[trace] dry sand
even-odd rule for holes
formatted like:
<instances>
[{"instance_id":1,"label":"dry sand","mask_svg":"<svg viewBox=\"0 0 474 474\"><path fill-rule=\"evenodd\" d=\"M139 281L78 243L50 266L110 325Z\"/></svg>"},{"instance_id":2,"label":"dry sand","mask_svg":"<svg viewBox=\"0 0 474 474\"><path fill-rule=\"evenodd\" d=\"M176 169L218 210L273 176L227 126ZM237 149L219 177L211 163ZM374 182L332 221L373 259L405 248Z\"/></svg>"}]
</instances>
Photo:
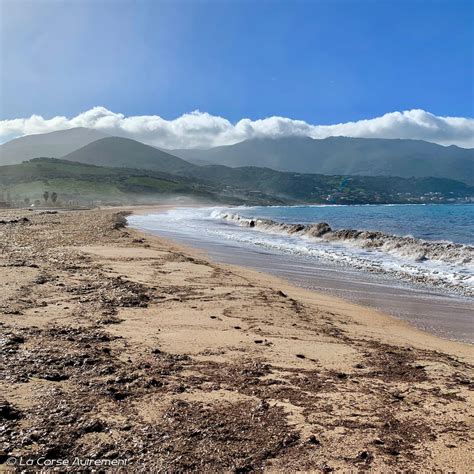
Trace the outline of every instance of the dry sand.
<instances>
[{"instance_id":1,"label":"dry sand","mask_svg":"<svg viewBox=\"0 0 474 474\"><path fill-rule=\"evenodd\" d=\"M50 214L25 211L0 211L0 316L1 386L0 416L2 445L0 463L10 457L62 459L128 459L126 472L219 471L282 471L469 472L472 468L472 401L474 352L472 346L439 339L373 310L292 286L274 277L232 266L212 263L197 251L125 228L117 209Z\"/></svg>"}]
</instances>

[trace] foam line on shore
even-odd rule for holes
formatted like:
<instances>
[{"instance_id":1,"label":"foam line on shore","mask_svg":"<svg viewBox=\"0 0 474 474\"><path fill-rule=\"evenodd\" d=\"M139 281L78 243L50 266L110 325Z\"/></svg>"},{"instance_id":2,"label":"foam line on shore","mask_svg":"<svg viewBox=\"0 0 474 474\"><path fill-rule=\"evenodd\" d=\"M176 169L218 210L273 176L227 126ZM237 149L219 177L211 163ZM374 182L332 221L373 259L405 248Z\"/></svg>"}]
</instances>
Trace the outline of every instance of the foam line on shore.
<instances>
[{"instance_id":1,"label":"foam line on shore","mask_svg":"<svg viewBox=\"0 0 474 474\"><path fill-rule=\"evenodd\" d=\"M211 218L227 222L265 234L285 236L292 239L285 244L280 241L265 240L264 245L272 248L285 246L288 251L311 255L372 273L379 273L410 282L435 287L445 292L462 296L474 296L474 246L444 241L428 241L408 236L404 237L375 231L348 229L333 230L328 223L302 224L283 223L269 219L246 217L238 214L215 209L211 214ZM301 244L295 244L294 238L301 240Z\"/></svg>"}]
</instances>

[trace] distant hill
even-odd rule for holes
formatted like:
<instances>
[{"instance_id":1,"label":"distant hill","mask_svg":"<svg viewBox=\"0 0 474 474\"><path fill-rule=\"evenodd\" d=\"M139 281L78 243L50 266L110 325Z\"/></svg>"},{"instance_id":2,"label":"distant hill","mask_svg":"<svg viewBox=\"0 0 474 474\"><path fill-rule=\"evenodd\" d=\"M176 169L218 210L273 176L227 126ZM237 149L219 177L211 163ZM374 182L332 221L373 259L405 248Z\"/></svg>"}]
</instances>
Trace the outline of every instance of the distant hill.
<instances>
[{"instance_id":1,"label":"distant hill","mask_svg":"<svg viewBox=\"0 0 474 474\"><path fill-rule=\"evenodd\" d=\"M128 202L166 193L173 195L207 196L208 200L235 203L262 204L330 203L337 204L443 202L468 202L474 198L474 187L468 183L472 180L472 151L451 147L446 148L424 142L405 140L378 140L335 138L323 140L300 138L268 140L252 140L228 147L215 148L207 152L235 164L259 160L259 164L283 167L283 163L296 169L317 164L327 173L333 168L345 170L334 174L306 173L274 170L268 167L245 166L236 168L222 165L195 165L164 151L127 138L105 136L67 154L61 159L34 159L18 165L0 167L0 191L5 194L38 198L44 190L82 198ZM92 139L95 132L87 129L74 129L53 134L25 137L39 142L38 147L55 139L57 145L72 146L73 138ZM425 168L428 176L403 178L386 174L402 174L415 175ZM450 175L461 175L459 180L429 176L436 173ZM411 154L400 155L400 149L411 150ZM385 160L388 164L381 170L380 163ZM368 176L359 175L362 169ZM431 169L426 168L429 161L432 165Z\"/></svg>"},{"instance_id":2,"label":"distant hill","mask_svg":"<svg viewBox=\"0 0 474 474\"><path fill-rule=\"evenodd\" d=\"M11 200L22 203L26 197L32 202L38 198L41 202L44 191L57 193L60 201L65 202L72 200L85 203L95 200L119 203L148 202L157 202L168 196L183 196L191 198L196 201L217 202L221 200L217 187L188 178L170 175L166 173L123 168L112 168L102 167L52 158L38 158L16 165L0 166L0 190L5 197L7 193ZM242 203L237 199L227 199L226 202Z\"/></svg>"},{"instance_id":3,"label":"distant hill","mask_svg":"<svg viewBox=\"0 0 474 474\"><path fill-rule=\"evenodd\" d=\"M107 134L91 129L80 127L42 134L29 135L12 140L4 144L0 145L0 165L15 164L38 157L53 157L58 158L90 143L97 140L108 136Z\"/></svg>"},{"instance_id":4,"label":"distant hill","mask_svg":"<svg viewBox=\"0 0 474 474\"><path fill-rule=\"evenodd\" d=\"M350 204L381 203L448 202L469 198L474 199L474 187L462 182L443 178L408 178L377 176L353 176L349 177L338 175L305 174L276 171L268 168L245 167L239 168L232 168L224 166L214 165L198 167L187 173L194 178L210 181L223 186L231 186L235 189L247 190L250 196L254 193L261 193L268 196L272 196L286 203L317 203Z\"/></svg>"},{"instance_id":5,"label":"distant hill","mask_svg":"<svg viewBox=\"0 0 474 474\"><path fill-rule=\"evenodd\" d=\"M102 166L122 167L129 168L144 169L171 173L175 173L192 169L196 166L168 153L156 148L131 139L116 137L108 137L93 142L62 157L65 160Z\"/></svg>"},{"instance_id":6,"label":"distant hill","mask_svg":"<svg viewBox=\"0 0 474 474\"><path fill-rule=\"evenodd\" d=\"M78 127L72 129L43 134L25 136L0 145L0 165L17 163L41 156L54 157L102 166L129 167L176 173L188 172L196 167L214 164L236 167L267 167L275 170L304 173L334 175L421 177L434 177L453 179L474 185L474 149L465 149L454 146L445 147L420 140L351 138L343 137L333 137L325 139L313 139L306 137L292 137L272 139L252 139L234 145L217 147L206 150L191 149L187 150L163 150L131 139L109 136L96 130Z\"/></svg>"},{"instance_id":7,"label":"distant hill","mask_svg":"<svg viewBox=\"0 0 474 474\"><path fill-rule=\"evenodd\" d=\"M234 145L217 147L206 150L169 150L170 153L197 164L212 163L234 167L252 166L272 168L276 170L334 175L390 176L409 177L429 177L448 178L474 184L474 149L465 149L454 146L446 147L419 140L391 139L378 139L335 137L323 139L313 139L305 137L291 137L272 139L251 139Z\"/></svg>"},{"instance_id":8,"label":"distant hill","mask_svg":"<svg viewBox=\"0 0 474 474\"><path fill-rule=\"evenodd\" d=\"M180 175L143 169L119 167L104 167L65 160L46 158L38 158L16 165L0 166L0 196L21 205L26 198L41 201L44 192L57 193L62 202L70 200L86 203L93 201L116 203L159 202L168 197L186 196L196 201L217 202L232 204L272 205L281 204L322 203L345 204L378 203L461 202L474 198L474 188L460 182L446 179L427 178L368 177L356 176L350 177L292 173L252 167L234 168L219 166L187 167Z\"/></svg>"}]
</instances>

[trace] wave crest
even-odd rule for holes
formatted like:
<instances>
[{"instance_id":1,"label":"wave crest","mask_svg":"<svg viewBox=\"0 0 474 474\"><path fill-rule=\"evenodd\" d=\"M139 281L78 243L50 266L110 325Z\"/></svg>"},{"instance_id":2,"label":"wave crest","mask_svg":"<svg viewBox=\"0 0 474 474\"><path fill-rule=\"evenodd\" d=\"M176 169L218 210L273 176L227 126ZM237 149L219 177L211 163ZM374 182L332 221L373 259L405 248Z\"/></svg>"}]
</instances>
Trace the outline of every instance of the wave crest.
<instances>
[{"instance_id":1,"label":"wave crest","mask_svg":"<svg viewBox=\"0 0 474 474\"><path fill-rule=\"evenodd\" d=\"M474 246L442 241L428 241L411 237L404 237L375 231L348 229L333 230L328 223L323 222L312 224L288 224L269 219L249 218L237 214L218 211L214 211L211 217L232 222L240 226L252 228L265 232L283 234L322 241L347 244L363 249L380 251L417 262L433 260L445 263L471 266L474 261Z\"/></svg>"}]
</instances>

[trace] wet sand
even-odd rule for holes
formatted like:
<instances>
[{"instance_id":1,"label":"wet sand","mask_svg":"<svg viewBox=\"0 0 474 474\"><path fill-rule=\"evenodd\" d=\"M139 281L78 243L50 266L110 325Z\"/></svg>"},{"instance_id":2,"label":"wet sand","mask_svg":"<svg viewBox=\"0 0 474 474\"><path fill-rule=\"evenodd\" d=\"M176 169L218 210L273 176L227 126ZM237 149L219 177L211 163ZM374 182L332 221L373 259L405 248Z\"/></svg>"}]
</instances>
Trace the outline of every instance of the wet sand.
<instances>
[{"instance_id":1,"label":"wet sand","mask_svg":"<svg viewBox=\"0 0 474 474\"><path fill-rule=\"evenodd\" d=\"M401 282L394 282L392 277L386 278L357 270L307 259L301 256L279 254L261 249L253 249L226 242L211 242L197 236L193 237L180 233L178 228L175 233L167 230L147 231L202 250L216 262L236 264L281 277L301 287L343 298L349 301L376 309L412 324L418 328L444 338L474 344L474 302L472 298L442 294L440 290L418 287Z\"/></svg>"},{"instance_id":2,"label":"wet sand","mask_svg":"<svg viewBox=\"0 0 474 474\"><path fill-rule=\"evenodd\" d=\"M240 267L212 262L198 251L124 227L124 219L114 210L102 210L54 214L2 211L0 219L0 312L2 365L0 413L2 446L0 462L4 463L9 456L61 458L127 459L125 472L186 471L314 471L319 472L372 470L378 472L409 471L469 472L472 462L473 346L441 339L379 312L328 295L296 287L279 278Z\"/></svg>"}]
</instances>

